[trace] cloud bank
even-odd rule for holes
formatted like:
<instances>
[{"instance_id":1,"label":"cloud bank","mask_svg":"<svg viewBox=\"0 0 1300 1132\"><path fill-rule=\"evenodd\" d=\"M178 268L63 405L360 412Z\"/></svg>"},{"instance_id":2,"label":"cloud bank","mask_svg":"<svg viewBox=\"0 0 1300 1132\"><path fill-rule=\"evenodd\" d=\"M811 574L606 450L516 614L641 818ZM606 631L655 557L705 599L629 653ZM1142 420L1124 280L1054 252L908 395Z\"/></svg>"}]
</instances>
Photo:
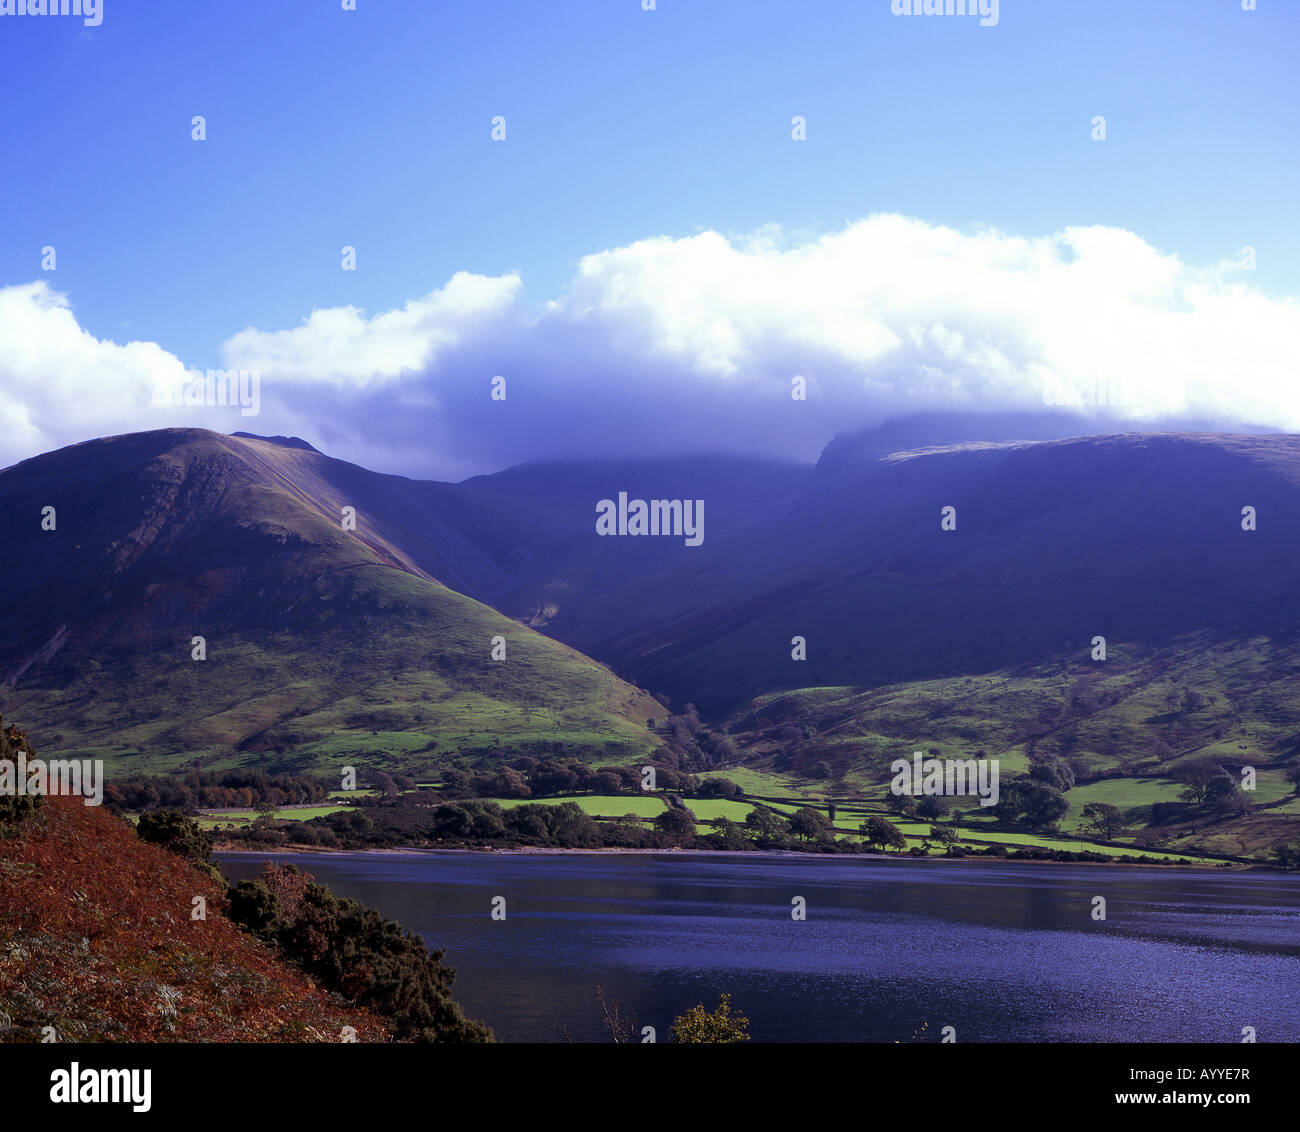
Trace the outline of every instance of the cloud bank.
<instances>
[{"instance_id":1,"label":"cloud bank","mask_svg":"<svg viewBox=\"0 0 1300 1132\"><path fill-rule=\"evenodd\" d=\"M1300 431L1300 302L1259 292L1243 259L1194 267L1119 228L1078 227L1031 239L994 231L962 232L896 214L882 213L816 238L793 240L774 227L731 239L711 231L684 238L656 237L584 257L560 298L530 303L518 275L487 277L464 272L399 309L370 314L354 307L313 310L296 328L237 332L221 345L227 367L260 372L262 409L255 419L228 408L154 405L152 390L186 368L157 344L98 340L79 326L66 297L42 282L0 289L0 463L105 433L178 425L298 434L333 454L385 470L453 477L535 459L713 450L812 460L834 433L900 414L933 409L989 412L1063 405L1089 412L1094 401L1132 422L1181 415ZM496 377L505 378L505 400L492 399ZM791 397L799 377L807 399Z\"/></svg>"}]
</instances>

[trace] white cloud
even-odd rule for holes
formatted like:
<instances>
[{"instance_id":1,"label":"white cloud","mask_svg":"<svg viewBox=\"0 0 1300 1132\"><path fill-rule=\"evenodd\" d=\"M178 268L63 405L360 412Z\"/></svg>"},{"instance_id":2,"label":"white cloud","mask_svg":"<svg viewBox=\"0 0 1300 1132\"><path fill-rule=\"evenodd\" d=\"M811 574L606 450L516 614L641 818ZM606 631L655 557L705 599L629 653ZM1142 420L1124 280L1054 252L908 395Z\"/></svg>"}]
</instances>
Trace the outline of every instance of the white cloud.
<instances>
[{"instance_id":1,"label":"white cloud","mask_svg":"<svg viewBox=\"0 0 1300 1132\"><path fill-rule=\"evenodd\" d=\"M272 373L277 379L322 381L355 389L434 367L442 353L482 330L485 323L514 303L522 282L517 275L491 278L458 271L445 286L400 308L368 318L354 306L314 310L301 326L290 330L266 332L246 328L223 344L228 367Z\"/></svg>"},{"instance_id":2,"label":"white cloud","mask_svg":"<svg viewBox=\"0 0 1300 1132\"><path fill-rule=\"evenodd\" d=\"M379 467L421 473L481 470L546 456L722 449L811 459L834 432L896 413L926 409L1043 409L1045 389L1099 381L1139 396L1116 411L1135 420L1171 413L1300 430L1295 364L1300 357L1300 303L1263 295L1235 261L1192 267L1121 229L1083 226L1032 239L988 230L968 233L886 213L816 238L787 239L773 226L739 239L708 232L685 238L659 237L585 256L563 296L544 304L526 303L517 274L492 278L461 273L426 296L372 316L352 307L315 311L298 327L277 331L242 330L223 344L227 366L261 370L265 418L215 426L299 433L330 451ZM179 362L154 345L101 343L79 329L64 300L40 284L0 291L0 378L20 391L0 420L14 424L19 444L67 442L70 430L112 431L125 415L139 428L156 427L157 412L124 415L109 391ZM56 396L84 399L76 422L60 419ZM509 393L505 404L490 401L489 381L506 375ZM809 381L808 403L790 401L794 374ZM41 333L15 329L32 309L46 321Z\"/></svg>"},{"instance_id":3,"label":"white cloud","mask_svg":"<svg viewBox=\"0 0 1300 1132\"><path fill-rule=\"evenodd\" d=\"M66 297L42 281L0 289L0 467L62 444L112 433L161 426L150 401L159 382L174 382L185 372L181 361L153 342L132 342L122 345L96 338L80 327Z\"/></svg>"}]
</instances>

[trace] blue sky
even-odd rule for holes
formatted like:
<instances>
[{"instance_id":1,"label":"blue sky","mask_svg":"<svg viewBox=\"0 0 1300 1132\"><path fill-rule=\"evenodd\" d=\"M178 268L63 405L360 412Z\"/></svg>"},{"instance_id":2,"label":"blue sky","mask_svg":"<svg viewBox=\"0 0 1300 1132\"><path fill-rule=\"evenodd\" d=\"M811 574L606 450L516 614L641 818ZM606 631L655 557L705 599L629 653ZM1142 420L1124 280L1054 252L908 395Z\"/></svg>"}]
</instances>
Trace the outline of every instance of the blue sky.
<instances>
[{"instance_id":1,"label":"blue sky","mask_svg":"<svg viewBox=\"0 0 1300 1132\"><path fill-rule=\"evenodd\" d=\"M352 13L333 0L203 3L105 0L102 25L84 29L76 18L0 17L0 152L6 201L0 225L0 288L42 280L61 294L78 326L98 340L154 342L191 368L223 365L223 342L249 327L272 333L297 326L315 309L393 310L446 284L456 272L520 277L517 301L538 304L564 295L582 257L657 237L681 239L709 230L729 238L777 224L788 241L812 240L876 213L895 213L968 234L989 227L1025 239L1092 224L1124 230L1187 265L1216 264L1254 246L1258 261L1248 286L1275 301L1300 295L1298 3L1269 0L1244 13L1238 0L1145 0L1141 3L1003 0L995 28L968 17L894 17L888 0L662 0L648 13L638 0L535 2L360 0ZM342 245L356 246L358 271L340 271ZM40 271L41 247L57 247L57 272ZM190 118L206 116L208 140L191 141ZM490 140L492 116L507 117L507 141ZM1089 138L1093 115L1107 117L1106 142ZM806 117L807 142L791 141L792 116Z\"/></svg>"}]
</instances>

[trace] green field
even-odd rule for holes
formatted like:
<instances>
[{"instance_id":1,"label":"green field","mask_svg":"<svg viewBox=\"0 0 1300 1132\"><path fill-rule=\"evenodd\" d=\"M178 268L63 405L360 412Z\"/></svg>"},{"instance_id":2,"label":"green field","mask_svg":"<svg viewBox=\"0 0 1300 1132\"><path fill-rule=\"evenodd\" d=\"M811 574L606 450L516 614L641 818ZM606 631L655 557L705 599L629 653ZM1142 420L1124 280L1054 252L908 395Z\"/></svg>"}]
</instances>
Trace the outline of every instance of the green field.
<instances>
[{"instance_id":1,"label":"green field","mask_svg":"<svg viewBox=\"0 0 1300 1132\"><path fill-rule=\"evenodd\" d=\"M240 810L213 811L198 818L201 828L216 828L224 824L248 824L258 817L258 811L252 809ZM273 816L277 820L304 821L352 809L346 805L321 805L308 807L279 809Z\"/></svg>"},{"instance_id":2,"label":"green field","mask_svg":"<svg viewBox=\"0 0 1300 1132\"><path fill-rule=\"evenodd\" d=\"M700 778L723 778L736 784L747 794L780 796L794 792L798 789L784 776L750 768L733 767L724 769L705 772L701 772Z\"/></svg>"},{"instance_id":3,"label":"green field","mask_svg":"<svg viewBox=\"0 0 1300 1132\"><path fill-rule=\"evenodd\" d=\"M662 798L653 796L619 795L574 795L531 799L482 799L494 801L504 809L530 804L555 805L570 802L575 803L588 814L595 817L620 817L629 814L644 818L652 818L665 811L666 803Z\"/></svg>"},{"instance_id":4,"label":"green field","mask_svg":"<svg viewBox=\"0 0 1300 1132\"><path fill-rule=\"evenodd\" d=\"M684 800L687 807L703 822L723 817L738 823L743 822L753 808L751 804L734 800L689 798Z\"/></svg>"}]
</instances>

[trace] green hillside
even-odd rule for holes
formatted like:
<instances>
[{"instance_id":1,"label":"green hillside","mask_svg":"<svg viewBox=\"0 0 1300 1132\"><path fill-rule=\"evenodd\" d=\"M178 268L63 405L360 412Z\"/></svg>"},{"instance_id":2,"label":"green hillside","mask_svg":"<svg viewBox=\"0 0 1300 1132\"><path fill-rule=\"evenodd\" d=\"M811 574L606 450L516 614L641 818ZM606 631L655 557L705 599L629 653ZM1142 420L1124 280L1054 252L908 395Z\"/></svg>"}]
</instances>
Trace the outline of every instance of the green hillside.
<instances>
[{"instance_id":1,"label":"green hillside","mask_svg":"<svg viewBox=\"0 0 1300 1132\"><path fill-rule=\"evenodd\" d=\"M7 673L6 708L43 722L47 753L105 758L114 772L243 766L336 772L345 764L423 773L448 757L559 752L606 762L640 758L660 744L645 720L665 717L664 708L600 664L435 581L372 531L362 510L354 533L333 518L349 495L330 497L297 467L314 454L194 431L173 430L78 446L11 469L0 476L0 492L10 516L31 508L32 522L14 526L20 565L9 578L17 595L7 619L12 629L0 643L0 673ZM37 523L41 498L60 508L57 532L41 533ZM206 659L192 659L193 637L205 638ZM496 637L504 638L505 659L491 658Z\"/></svg>"},{"instance_id":2,"label":"green hillside","mask_svg":"<svg viewBox=\"0 0 1300 1132\"><path fill-rule=\"evenodd\" d=\"M1300 643L1284 637L1221 641L1202 633L1159 648L1115 648L1105 663L1062 662L978 675L891 685L868 690L820 686L760 697L730 721L729 730L747 767L782 773L795 788L811 797L879 799L890 784L890 763L919 749L929 757L998 759L1002 783L1040 763L1059 759L1072 769L1077 785L1065 793L1071 809L1058 823L1063 834L1080 830L1083 806L1103 801L1121 809L1127 838L1150 837L1150 844L1243 856L1261 856L1271 844L1300 835L1300 800L1286 774L1300 752ZM1178 770L1197 760L1209 760L1240 781L1242 767L1254 767L1256 780L1246 813L1215 812L1185 803ZM990 814L975 812L973 821L991 821ZM1156 804L1166 811L1153 827Z\"/></svg>"}]
</instances>

